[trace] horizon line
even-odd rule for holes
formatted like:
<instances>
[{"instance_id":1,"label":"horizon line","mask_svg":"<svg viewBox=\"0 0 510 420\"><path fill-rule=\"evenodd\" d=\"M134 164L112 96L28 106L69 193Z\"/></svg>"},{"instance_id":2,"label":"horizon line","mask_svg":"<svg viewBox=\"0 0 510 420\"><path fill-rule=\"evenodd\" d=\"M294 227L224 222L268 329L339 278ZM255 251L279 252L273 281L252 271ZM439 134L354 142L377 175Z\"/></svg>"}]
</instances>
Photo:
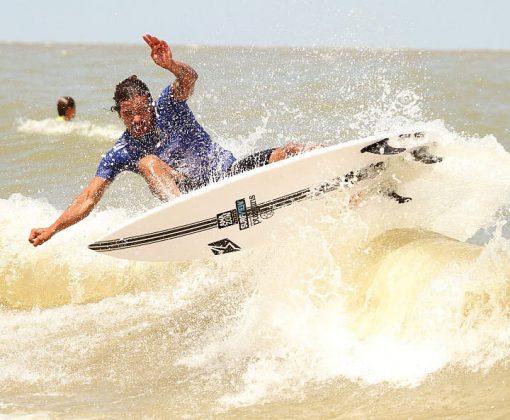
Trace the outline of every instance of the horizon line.
<instances>
[{"instance_id":1,"label":"horizon line","mask_svg":"<svg viewBox=\"0 0 510 420\"><path fill-rule=\"evenodd\" d=\"M202 44L192 43L188 44L182 43L175 43L172 47L183 48L239 48L262 49L318 49L341 50L349 50L364 51L368 50L381 51L400 51L423 52L453 52L488 53L509 53L510 49L495 48L485 47L487 48L471 47L448 48L426 47L374 47L360 46L302 45L259 45L237 44ZM57 45L80 46L118 46L139 47L146 46L142 42L138 43L132 42L117 42L113 41L103 42L51 41L37 41L15 40L0 40L0 45L30 45L53 46Z\"/></svg>"}]
</instances>

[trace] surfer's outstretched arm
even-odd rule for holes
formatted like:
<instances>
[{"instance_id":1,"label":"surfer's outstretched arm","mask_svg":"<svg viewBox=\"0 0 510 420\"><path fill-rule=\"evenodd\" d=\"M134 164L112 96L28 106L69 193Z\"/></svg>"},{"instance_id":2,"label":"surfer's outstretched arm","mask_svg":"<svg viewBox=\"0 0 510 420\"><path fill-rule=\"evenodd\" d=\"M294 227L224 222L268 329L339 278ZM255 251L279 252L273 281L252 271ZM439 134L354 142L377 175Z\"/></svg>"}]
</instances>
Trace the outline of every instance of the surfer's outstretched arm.
<instances>
[{"instance_id":1,"label":"surfer's outstretched arm","mask_svg":"<svg viewBox=\"0 0 510 420\"><path fill-rule=\"evenodd\" d=\"M192 67L185 63L174 60L172 56L172 51L166 42L157 38L157 37L147 34L142 37L151 49L151 56L154 62L159 66L175 74L176 80L173 86L173 94L176 99L180 101L185 101L191 96L195 83L198 78L198 75Z\"/></svg>"},{"instance_id":2,"label":"surfer's outstretched arm","mask_svg":"<svg viewBox=\"0 0 510 420\"><path fill-rule=\"evenodd\" d=\"M111 181L95 176L86 188L79 194L62 214L51 226L44 228L36 228L32 229L29 237L29 241L34 246L40 245L47 241L56 233L78 222L86 217L93 209L100 200Z\"/></svg>"}]
</instances>

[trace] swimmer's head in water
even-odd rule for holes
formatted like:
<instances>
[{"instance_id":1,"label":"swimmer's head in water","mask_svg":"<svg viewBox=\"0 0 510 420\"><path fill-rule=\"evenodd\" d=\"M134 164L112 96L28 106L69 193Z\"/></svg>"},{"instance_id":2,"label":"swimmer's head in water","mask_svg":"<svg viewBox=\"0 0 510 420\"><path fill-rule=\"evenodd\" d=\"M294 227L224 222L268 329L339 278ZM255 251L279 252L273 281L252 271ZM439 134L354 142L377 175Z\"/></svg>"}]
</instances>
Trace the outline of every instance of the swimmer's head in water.
<instances>
[{"instance_id":1,"label":"swimmer's head in water","mask_svg":"<svg viewBox=\"0 0 510 420\"><path fill-rule=\"evenodd\" d=\"M69 96L64 96L58 99L57 106L58 115L68 121L74 118L76 111L76 107L75 102L73 98Z\"/></svg>"},{"instance_id":2,"label":"swimmer's head in water","mask_svg":"<svg viewBox=\"0 0 510 420\"><path fill-rule=\"evenodd\" d=\"M134 75L119 83L116 87L114 97L115 105L111 110L117 112L128 130L135 138L140 138L149 132L153 127L155 118L154 109L152 103L152 97L146 84Z\"/></svg>"}]
</instances>

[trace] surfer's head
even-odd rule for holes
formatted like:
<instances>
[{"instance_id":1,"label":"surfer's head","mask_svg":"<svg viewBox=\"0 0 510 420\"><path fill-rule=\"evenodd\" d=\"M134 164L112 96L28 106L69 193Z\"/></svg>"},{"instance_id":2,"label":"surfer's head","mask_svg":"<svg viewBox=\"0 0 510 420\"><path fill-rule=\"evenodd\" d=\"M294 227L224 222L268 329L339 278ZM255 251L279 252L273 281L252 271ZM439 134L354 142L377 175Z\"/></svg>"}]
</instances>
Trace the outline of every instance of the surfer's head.
<instances>
[{"instance_id":1,"label":"surfer's head","mask_svg":"<svg viewBox=\"0 0 510 420\"><path fill-rule=\"evenodd\" d=\"M112 107L112 111L117 111L124 124L131 135L136 138L142 137L150 131L154 127L155 115L154 108L152 104L152 97L146 84L134 75L119 83L116 87L114 95L115 106Z\"/></svg>"},{"instance_id":2,"label":"surfer's head","mask_svg":"<svg viewBox=\"0 0 510 420\"><path fill-rule=\"evenodd\" d=\"M57 106L58 115L68 121L74 118L76 111L76 107L75 102L73 98L69 96L63 96L58 99Z\"/></svg>"}]
</instances>

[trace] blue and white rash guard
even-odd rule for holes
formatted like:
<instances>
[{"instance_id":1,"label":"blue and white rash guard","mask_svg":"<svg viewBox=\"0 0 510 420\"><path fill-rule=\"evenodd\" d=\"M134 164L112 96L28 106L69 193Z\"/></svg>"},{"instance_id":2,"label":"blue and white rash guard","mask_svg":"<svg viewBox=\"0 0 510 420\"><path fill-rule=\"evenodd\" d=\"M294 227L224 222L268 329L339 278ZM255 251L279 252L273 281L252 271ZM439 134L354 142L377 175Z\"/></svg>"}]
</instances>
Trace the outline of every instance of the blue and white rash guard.
<instances>
[{"instance_id":1,"label":"blue and white rash guard","mask_svg":"<svg viewBox=\"0 0 510 420\"><path fill-rule=\"evenodd\" d=\"M102 159L95 175L111 181L121 172L126 170L136 172L138 161L145 156L153 154L157 156L173 168L186 176L194 187L202 186L219 179L227 172L236 160L232 153L212 141L209 135L197 121L186 102L175 99L172 93L172 87L168 86L161 94L156 105L156 117L155 130L141 138L136 139L126 130Z\"/></svg>"}]
</instances>

